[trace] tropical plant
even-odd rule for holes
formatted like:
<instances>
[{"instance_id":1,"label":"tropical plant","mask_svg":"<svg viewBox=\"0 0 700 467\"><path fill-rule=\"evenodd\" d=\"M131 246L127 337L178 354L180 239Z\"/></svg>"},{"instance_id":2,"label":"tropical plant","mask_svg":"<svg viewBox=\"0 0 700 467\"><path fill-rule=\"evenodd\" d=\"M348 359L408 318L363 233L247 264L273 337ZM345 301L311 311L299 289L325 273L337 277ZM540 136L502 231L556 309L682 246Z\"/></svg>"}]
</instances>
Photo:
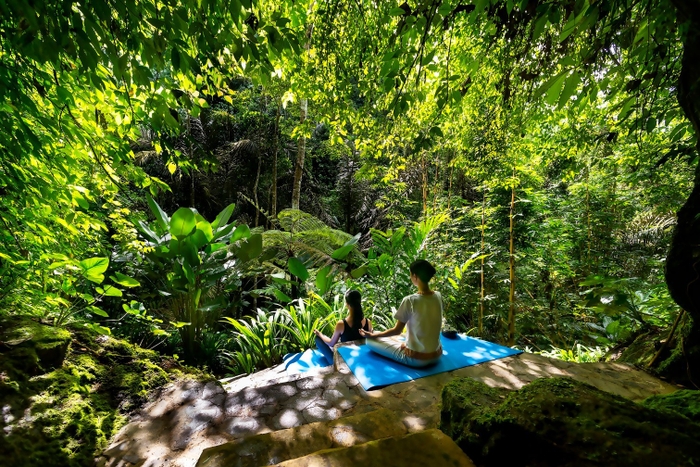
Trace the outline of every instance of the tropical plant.
<instances>
[{"instance_id":1,"label":"tropical plant","mask_svg":"<svg viewBox=\"0 0 700 467\"><path fill-rule=\"evenodd\" d=\"M258 234L251 235L249 228L244 224L238 225L228 222L234 210L234 205L230 205L221 212L211 224L191 208L180 208L169 218L156 202L149 197L148 201L156 220L154 228L141 221L140 229L147 241L150 251L147 256L158 268L165 267L166 275L162 279L162 295L168 297L168 311L174 320L170 324L177 328L182 338L185 360L192 362L198 358L204 330L219 321L220 312L228 307L225 297L219 294L211 295L207 292L219 284L233 281L240 273L240 267L246 262L259 256L262 250L262 236Z\"/></svg>"},{"instance_id":2,"label":"tropical plant","mask_svg":"<svg viewBox=\"0 0 700 467\"><path fill-rule=\"evenodd\" d=\"M229 317L224 317L222 321L231 324L234 328L232 340L236 350L225 352L224 357L228 359L227 366L236 372L250 372L254 369L261 369L270 367L279 362L287 350L287 341L283 335L284 330L282 326L284 319L282 310L267 312L259 308L255 315L248 318L236 319Z\"/></svg>"},{"instance_id":3,"label":"tropical plant","mask_svg":"<svg viewBox=\"0 0 700 467\"><path fill-rule=\"evenodd\" d=\"M365 267L368 272L365 282L369 285L363 288L363 298L370 302L382 322L391 309L399 304L402 298L412 292L409 268L410 264L417 259L428 257L428 247L431 235L438 227L450 218L445 214L441 213L424 219L420 222L415 222L411 228L402 227L384 232L376 229L371 230L373 246L367 253L367 263Z\"/></svg>"},{"instance_id":4,"label":"tropical plant","mask_svg":"<svg viewBox=\"0 0 700 467\"><path fill-rule=\"evenodd\" d=\"M54 306L49 314L55 326L63 326L78 314L88 317L108 318L109 314L97 305L107 297L123 298L123 290L116 285L128 288L140 286L138 281L119 272L114 272L110 277L111 283L105 283L105 274L110 265L109 257L96 257L78 261L63 255L53 254L54 262L47 267L60 282L60 289L56 291L48 291L45 299L48 304ZM103 333L110 334L110 329L88 319L85 325Z\"/></svg>"},{"instance_id":5,"label":"tropical plant","mask_svg":"<svg viewBox=\"0 0 700 467\"><path fill-rule=\"evenodd\" d=\"M314 330L326 331L327 326L336 322L339 318L338 314L318 295L311 293L308 299L297 299L283 311L281 326L287 331L288 335L286 339L290 344L289 346L291 351L303 351L315 345L315 337ZM311 304L307 307L307 301Z\"/></svg>"},{"instance_id":6,"label":"tropical plant","mask_svg":"<svg viewBox=\"0 0 700 467\"><path fill-rule=\"evenodd\" d=\"M550 350L546 350L535 352L549 358L553 358L566 361L581 363L597 362L603 360L609 348L607 347L587 347L578 343L577 343L573 349L562 349L553 346Z\"/></svg>"}]
</instances>

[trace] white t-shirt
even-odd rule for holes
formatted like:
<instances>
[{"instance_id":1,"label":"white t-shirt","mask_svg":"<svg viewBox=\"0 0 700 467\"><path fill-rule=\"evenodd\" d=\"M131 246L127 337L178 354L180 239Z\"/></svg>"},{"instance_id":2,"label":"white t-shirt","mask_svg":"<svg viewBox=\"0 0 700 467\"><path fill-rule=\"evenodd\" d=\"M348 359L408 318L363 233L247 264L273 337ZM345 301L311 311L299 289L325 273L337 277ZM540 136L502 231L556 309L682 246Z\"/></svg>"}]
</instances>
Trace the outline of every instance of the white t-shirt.
<instances>
[{"instance_id":1,"label":"white t-shirt","mask_svg":"<svg viewBox=\"0 0 700 467\"><path fill-rule=\"evenodd\" d=\"M428 353L436 351L440 346L440 334L442 322L442 299L439 292L435 292L431 295L413 294L405 297L401 303L395 314L395 318L399 321L406 323L407 335L405 344L408 349L419 352Z\"/></svg>"}]
</instances>

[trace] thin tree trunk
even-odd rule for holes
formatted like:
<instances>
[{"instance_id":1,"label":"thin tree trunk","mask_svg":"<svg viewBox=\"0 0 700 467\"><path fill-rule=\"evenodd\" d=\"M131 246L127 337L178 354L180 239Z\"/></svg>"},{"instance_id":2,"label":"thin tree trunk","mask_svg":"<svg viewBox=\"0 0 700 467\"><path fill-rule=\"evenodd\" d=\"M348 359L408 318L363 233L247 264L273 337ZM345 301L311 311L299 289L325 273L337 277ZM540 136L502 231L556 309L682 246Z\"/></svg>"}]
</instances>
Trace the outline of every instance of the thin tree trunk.
<instances>
[{"instance_id":1,"label":"thin tree trunk","mask_svg":"<svg viewBox=\"0 0 700 467\"><path fill-rule=\"evenodd\" d=\"M259 152L258 159L258 164L256 177L253 190L255 205L256 209L255 222L255 227L259 226L259 209L258 190L262 161L262 152Z\"/></svg>"},{"instance_id":2,"label":"thin tree trunk","mask_svg":"<svg viewBox=\"0 0 700 467\"><path fill-rule=\"evenodd\" d=\"M299 209L300 201L301 184L305 157L306 139L304 133L302 132L298 139L297 152L297 157L295 167L295 171L292 198L292 209ZM305 97L301 99L300 106L300 124L304 123L306 119L308 110L308 99ZM311 37L313 30L313 24L308 27L306 34L306 39L305 48L307 55L310 48Z\"/></svg>"},{"instance_id":3,"label":"thin tree trunk","mask_svg":"<svg viewBox=\"0 0 700 467\"><path fill-rule=\"evenodd\" d=\"M427 169L425 159L425 151L423 151L421 155L422 180L422 188L423 210L423 216L427 215Z\"/></svg>"},{"instance_id":4,"label":"thin tree trunk","mask_svg":"<svg viewBox=\"0 0 700 467\"><path fill-rule=\"evenodd\" d=\"M190 201L190 206L195 208L195 172L194 168L190 168L190 191L189 195ZM188 114L187 121L187 128L189 143L189 157L191 161L194 159L192 143L191 122L191 118Z\"/></svg>"},{"instance_id":5,"label":"thin tree trunk","mask_svg":"<svg viewBox=\"0 0 700 467\"><path fill-rule=\"evenodd\" d=\"M454 164L452 164L450 171L449 185L448 188L448 203L447 207L448 211L450 211L451 201L451 195L453 178L454 168Z\"/></svg>"},{"instance_id":6,"label":"thin tree trunk","mask_svg":"<svg viewBox=\"0 0 700 467\"><path fill-rule=\"evenodd\" d=\"M271 213L272 219L276 218L277 210L277 170L278 160L279 138L279 124L281 112L281 100L278 98L277 105L277 110L275 122L274 133L273 159L272 188Z\"/></svg>"},{"instance_id":7,"label":"thin tree trunk","mask_svg":"<svg viewBox=\"0 0 700 467\"><path fill-rule=\"evenodd\" d=\"M436 160L435 174L434 193L433 204L432 208L434 213L436 211L437 201L441 186L439 177L440 173L439 171L440 167L440 159L439 156Z\"/></svg>"},{"instance_id":8,"label":"thin tree trunk","mask_svg":"<svg viewBox=\"0 0 700 467\"><path fill-rule=\"evenodd\" d=\"M299 209L301 185L305 155L306 139L303 133L298 137L297 156L295 167L294 183L292 197L292 209ZM301 100L300 113L300 123L303 124L306 119L308 107L308 100L305 98Z\"/></svg>"},{"instance_id":9,"label":"thin tree trunk","mask_svg":"<svg viewBox=\"0 0 700 467\"><path fill-rule=\"evenodd\" d=\"M485 260L484 256L485 244L485 214L486 188L484 185L483 190L482 210L481 233L481 262L480 279L481 283L480 288L480 306L478 326L479 332L479 336L483 338L483 319L484 315L485 293L484 285L485 279L484 268Z\"/></svg>"},{"instance_id":10,"label":"thin tree trunk","mask_svg":"<svg viewBox=\"0 0 700 467\"><path fill-rule=\"evenodd\" d=\"M591 218L590 201L589 184L590 166L589 162L586 174L586 207L587 229L587 245L586 266L585 270L587 276L591 271L591 245L592 239Z\"/></svg>"},{"instance_id":11,"label":"thin tree trunk","mask_svg":"<svg viewBox=\"0 0 700 467\"><path fill-rule=\"evenodd\" d=\"M510 302L509 315L508 344L511 347L515 342L515 269L514 246L514 226L515 204L515 167L514 165L513 174L513 181L511 202L510 209L510 289L509 304Z\"/></svg>"}]
</instances>

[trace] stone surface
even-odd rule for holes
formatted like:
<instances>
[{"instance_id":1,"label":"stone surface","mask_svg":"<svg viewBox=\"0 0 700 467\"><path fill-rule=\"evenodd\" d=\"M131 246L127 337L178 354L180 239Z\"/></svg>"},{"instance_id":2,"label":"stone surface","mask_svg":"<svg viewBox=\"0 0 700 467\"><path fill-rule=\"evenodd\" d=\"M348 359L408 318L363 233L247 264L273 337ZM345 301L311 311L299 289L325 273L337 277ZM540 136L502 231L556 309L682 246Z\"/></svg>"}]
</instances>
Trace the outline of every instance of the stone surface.
<instances>
[{"instance_id":1,"label":"stone surface","mask_svg":"<svg viewBox=\"0 0 700 467\"><path fill-rule=\"evenodd\" d=\"M288 429L238 440L205 450L196 467L221 467L233 465L240 467L255 467L277 463L304 456L320 450L343 446L351 446L377 439L404 435L406 430L399 417L392 412L384 409L365 414L346 417L331 421L311 423Z\"/></svg>"},{"instance_id":2,"label":"stone surface","mask_svg":"<svg viewBox=\"0 0 700 467\"><path fill-rule=\"evenodd\" d=\"M525 387L506 396L507 391L492 388L472 380L452 381L444 389L441 427L475 462L486 467L512 465L547 467L564 466L669 466L698 465L700 461L700 441L695 434L700 426L675 413L652 410L631 401L569 378L540 379Z\"/></svg>"},{"instance_id":3,"label":"stone surface","mask_svg":"<svg viewBox=\"0 0 700 467\"><path fill-rule=\"evenodd\" d=\"M330 449L280 463L278 467L315 467L319 466L340 467L350 466L377 467L397 466L474 467L473 463L451 439L437 429L432 429L423 432L378 440L343 448Z\"/></svg>"},{"instance_id":4,"label":"stone surface","mask_svg":"<svg viewBox=\"0 0 700 467\"><path fill-rule=\"evenodd\" d=\"M564 376L588 383L600 389L637 401L653 395L673 392L675 388L645 373L623 364L600 363L578 364L556 360L533 354L521 354L368 392L364 391L355 377L340 358L335 372L331 368L300 374L287 374L282 365L253 374L219 383L181 382L164 389L156 400L148 406L114 438L110 448L123 443L122 450L105 452L106 465L115 466L128 454L145 460L145 466L184 467L193 465L204 449L244 437L267 433L273 430L298 429L320 420L325 421L351 415L361 415L384 408L397 413L405 431L416 432L438 427L440 419L440 394L445 384L458 377L468 377L496 388L519 389L538 379L553 376Z\"/></svg>"}]
</instances>

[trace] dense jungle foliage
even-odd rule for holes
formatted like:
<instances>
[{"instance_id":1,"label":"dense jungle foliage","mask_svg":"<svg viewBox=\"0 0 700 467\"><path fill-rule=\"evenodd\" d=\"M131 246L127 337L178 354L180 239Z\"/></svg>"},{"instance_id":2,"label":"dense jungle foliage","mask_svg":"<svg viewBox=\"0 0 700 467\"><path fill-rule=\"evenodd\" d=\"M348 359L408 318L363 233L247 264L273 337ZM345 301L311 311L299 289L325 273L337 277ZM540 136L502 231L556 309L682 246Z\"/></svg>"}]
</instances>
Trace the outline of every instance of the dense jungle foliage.
<instances>
[{"instance_id":1,"label":"dense jungle foliage","mask_svg":"<svg viewBox=\"0 0 700 467\"><path fill-rule=\"evenodd\" d=\"M697 379L700 291L697 263L700 205L698 170L700 3L659 0L421 0L408 2L236 0L33 2L0 2L0 314L29 316L59 328L78 325L119 337L220 374L250 372L279 362L283 355L312 345L313 329L328 327L343 314L342 293L350 287L361 290L366 312L380 329L392 323L392 310L411 289L407 266L416 258L428 258L439 270L432 286L445 296L446 325L474 336L578 361L595 359L642 336L635 361L658 369L691 386Z\"/></svg>"}]
</instances>

